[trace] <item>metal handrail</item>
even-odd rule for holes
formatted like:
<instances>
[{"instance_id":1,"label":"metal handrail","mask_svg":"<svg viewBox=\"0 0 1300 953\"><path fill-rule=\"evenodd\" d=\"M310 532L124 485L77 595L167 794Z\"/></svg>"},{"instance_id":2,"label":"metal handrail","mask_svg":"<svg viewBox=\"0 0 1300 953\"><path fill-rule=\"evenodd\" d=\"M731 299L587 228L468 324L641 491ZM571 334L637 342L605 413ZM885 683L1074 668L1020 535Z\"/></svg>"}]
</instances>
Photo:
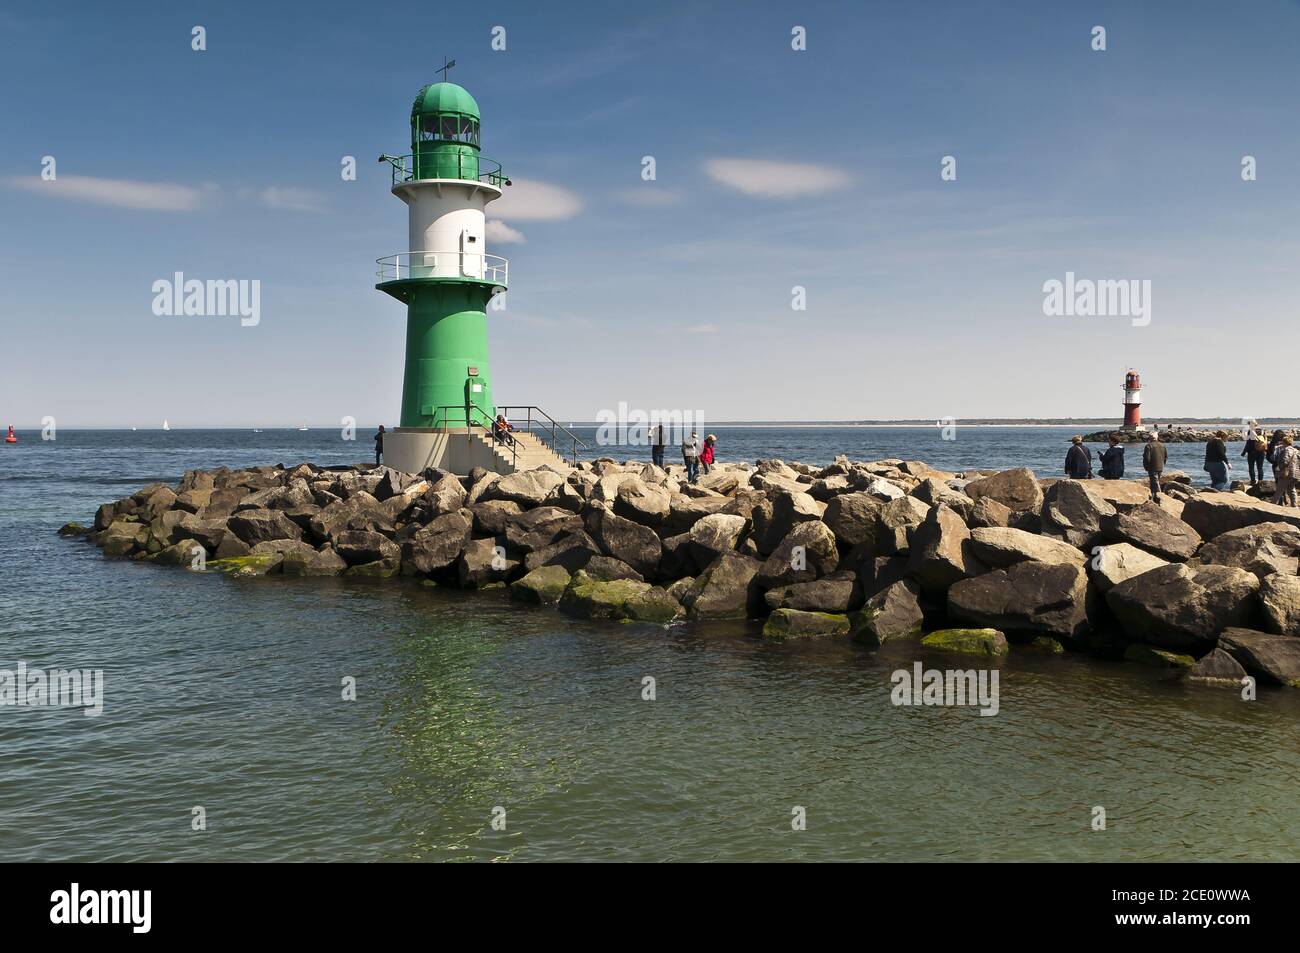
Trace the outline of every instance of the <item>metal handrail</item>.
<instances>
[{"instance_id":1,"label":"metal handrail","mask_svg":"<svg viewBox=\"0 0 1300 953\"><path fill-rule=\"evenodd\" d=\"M500 163L480 154L460 152L445 152L427 156L430 161L442 162L454 155L458 156L457 163L457 176L439 176L436 178L452 178L463 181L477 181L484 182L498 188L510 182ZM417 181L415 155L411 154L400 156L391 156L386 154L379 157L379 162L387 161L391 165L392 185L413 181ZM466 157L474 159L477 166L476 174L472 176L467 174Z\"/></svg>"},{"instance_id":2,"label":"metal handrail","mask_svg":"<svg viewBox=\"0 0 1300 953\"><path fill-rule=\"evenodd\" d=\"M376 274L380 282L427 278L467 278L489 282L503 288L508 286L509 262L503 257L476 252L468 252L460 250L423 250L396 254L377 259L378 268ZM445 263L440 267L436 264L437 258L455 255L456 264L455 274L448 274L449 269Z\"/></svg>"},{"instance_id":3,"label":"metal handrail","mask_svg":"<svg viewBox=\"0 0 1300 953\"><path fill-rule=\"evenodd\" d=\"M533 432L533 412L535 411L550 424L550 432L551 438L550 449L564 460L566 456L558 449L558 438L561 433L571 440L571 452L568 458L571 466L577 466L577 454L579 445L584 450L589 449L583 441L566 428L559 424L548 414L539 407L532 405L521 405L517 406L498 406L498 411L508 417L512 411L520 411L526 413L525 427L529 432ZM545 434L544 424L540 432Z\"/></svg>"},{"instance_id":4,"label":"metal handrail","mask_svg":"<svg viewBox=\"0 0 1300 953\"><path fill-rule=\"evenodd\" d=\"M488 422L487 427L490 436L495 419L489 414L473 403L466 405L440 405L434 409L435 428L439 413L442 412L443 421L442 426L446 428L452 425L453 421L449 419L447 411L455 410L461 413L460 422L466 426L467 434L467 448L473 445L473 412L477 412ZM517 468L518 441L511 441L511 466Z\"/></svg>"}]
</instances>

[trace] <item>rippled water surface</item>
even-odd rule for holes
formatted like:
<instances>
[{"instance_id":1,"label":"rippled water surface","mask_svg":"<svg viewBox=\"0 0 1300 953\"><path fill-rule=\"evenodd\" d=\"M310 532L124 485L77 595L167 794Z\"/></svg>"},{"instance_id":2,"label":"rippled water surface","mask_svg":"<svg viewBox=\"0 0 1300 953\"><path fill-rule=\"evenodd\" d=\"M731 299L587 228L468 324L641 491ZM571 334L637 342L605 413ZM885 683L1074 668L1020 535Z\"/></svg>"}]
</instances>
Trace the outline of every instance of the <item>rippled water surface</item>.
<instances>
[{"instance_id":1,"label":"rippled water surface","mask_svg":"<svg viewBox=\"0 0 1300 953\"><path fill-rule=\"evenodd\" d=\"M1001 664L1001 713L984 719L971 709L893 707L889 674L918 658L943 668L956 664L903 643L875 653L838 644L764 645L742 624L651 626L588 623L510 604L499 591L470 595L390 581L235 579L103 559L94 547L53 534L68 519L88 521L98 504L197 466L362 460L367 443L345 444L332 432L175 432L61 432L52 444L31 433L0 451L0 666L91 667L106 671L106 709L98 719L70 710L0 708L0 849L7 860L471 859L748 860L1295 859L1300 850L1300 692L1268 690L1247 704L1233 690L1188 689L1139 666L1017 653ZM1055 473L1069 430L966 430L949 443L930 430L720 430L722 459L904 456L953 468L1026 464ZM1200 447L1175 447L1170 458L1198 479ZM340 700L343 677L357 678L358 701ZM207 810L208 831L190 831L194 806ZM1108 831L1089 829L1094 806L1106 808ZM791 831L791 809L807 810L807 831ZM657 700L640 699L645 676L656 679ZM506 830L490 826L497 805L506 810Z\"/></svg>"}]
</instances>

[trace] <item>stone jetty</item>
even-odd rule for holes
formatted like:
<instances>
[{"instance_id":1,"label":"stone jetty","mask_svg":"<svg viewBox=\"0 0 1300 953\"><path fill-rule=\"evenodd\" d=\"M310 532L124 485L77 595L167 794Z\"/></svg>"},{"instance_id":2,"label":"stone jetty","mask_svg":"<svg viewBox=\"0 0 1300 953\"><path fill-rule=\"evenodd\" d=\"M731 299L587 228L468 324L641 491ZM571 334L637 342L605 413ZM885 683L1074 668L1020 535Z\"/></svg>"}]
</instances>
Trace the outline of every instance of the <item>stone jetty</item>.
<instances>
[{"instance_id":1,"label":"stone jetty","mask_svg":"<svg viewBox=\"0 0 1300 953\"><path fill-rule=\"evenodd\" d=\"M1160 440L1165 443L1205 443L1214 438L1218 430L1225 430L1229 435L1229 441L1240 442L1243 438L1240 423L1208 429L1193 429L1179 426L1159 429ZM1093 432L1082 436L1084 441L1090 443L1107 443L1110 437L1114 436L1122 443L1141 443L1147 440L1152 428L1140 430L1120 428L1118 429ZM1269 426L1261 426L1260 430L1268 437L1277 428ZM1300 431L1282 428L1288 434L1300 440Z\"/></svg>"},{"instance_id":2,"label":"stone jetty","mask_svg":"<svg viewBox=\"0 0 1300 953\"><path fill-rule=\"evenodd\" d=\"M465 478L433 469L414 476L382 467L282 466L187 472L177 486L156 483L98 509L91 529L68 523L60 533L85 536L110 556L233 575L403 577L432 586L505 589L511 598L589 618L659 623L724 619L749 620L762 639L836 639L870 648L895 640L923 640L924 649L997 657L1009 651L1082 652L1166 669L1197 684L1239 686L1248 673L1264 684L1300 687L1300 509L1276 506L1246 492L1197 490L1181 472L1166 473L1162 503L1152 503L1143 482L1040 479L1030 470L943 472L918 461L841 459L822 467L764 459L755 465L720 464L692 485L681 468L599 459L570 470L543 468L503 476L478 469Z\"/></svg>"}]
</instances>

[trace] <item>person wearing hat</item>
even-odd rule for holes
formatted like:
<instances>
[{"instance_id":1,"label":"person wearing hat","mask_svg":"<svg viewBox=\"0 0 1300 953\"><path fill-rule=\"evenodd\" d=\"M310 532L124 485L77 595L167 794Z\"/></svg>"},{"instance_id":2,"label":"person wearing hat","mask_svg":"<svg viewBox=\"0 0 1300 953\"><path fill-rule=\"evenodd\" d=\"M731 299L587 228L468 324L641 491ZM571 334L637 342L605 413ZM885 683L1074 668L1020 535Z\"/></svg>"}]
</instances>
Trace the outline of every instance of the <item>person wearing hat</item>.
<instances>
[{"instance_id":1,"label":"person wearing hat","mask_svg":"<svg viewBox=\"0 0 1300 953\"><path fill-rule=\"evenodd\" d=\"M1109 447L1099 454L1100 462L1100 474L1102 478L1110 480L1124 478L1124 458L1125 448L1121 445L1118 435L1112 433L1108 439Z\"/></svg>"},{"instance_id":2,"label":"person wearing hat","mask_svg":"<svg viewBox=\"0 0 1300 953\"><path fill-rule=\"evenodd\" d=\"M1259 428L1257 421L1251 420L1244 436L1245 441L1241 455L1247 457L1251 486L1255 485L1264 478L1264 463L1266 459L1267 445L1262 432Z\"/></svg>"},{"instance_id":3,"label":"person wearing hat","mask_svg":"<svg viewBox=\"0 0 1300 953\"><path fill-rule=\"evenodd\" d=\"M1227 455L1226 440L1229 436L1226 431L1220 430L1215 432L1214 436L1211 440L1207 441L1204 468L1210 476L1211 488L1217 491L1227 491L1230 487L1228 471L1232 468Z\"/></svg>"},{"instance_id":4,"label":"person wearing hat","mask_svg":"<svg viewBox=\"0 0 1300 953\"><path fill-rule=\"evenodd\" d=\"M1167 462L1167 449L1160 441L1158 430L1153 430L1148 437L1148 441L1143 452L1143 465L1148 474L1152 502L1160 503L1160 479Z\"/></svg>"},{"instance_id":5,"label":"person wearing hat","mask_svg":"<svg viewBox=\"0 0 1300 953\"><path fill-rule=\"evenodd\" d=\"M700 462L702 466L702 471L705 476L711 472L711 467L714 462L714 450L717 440L715 435L709 433L706 437L700 453Z\"/></svg>"},{"instance_id":6,"label":"person wearing hat","mask_svg":"<svg viewBox=\"0 0 1300 953\"><path fill-rule=\"evenodd\" d=\"M1068 451L1063 472L1072 479L1092 479L1092 468L1091 453L1083 444L1083 438L1077 435L1071 438L1071 446Z\"/></svg>"}]
</instances>

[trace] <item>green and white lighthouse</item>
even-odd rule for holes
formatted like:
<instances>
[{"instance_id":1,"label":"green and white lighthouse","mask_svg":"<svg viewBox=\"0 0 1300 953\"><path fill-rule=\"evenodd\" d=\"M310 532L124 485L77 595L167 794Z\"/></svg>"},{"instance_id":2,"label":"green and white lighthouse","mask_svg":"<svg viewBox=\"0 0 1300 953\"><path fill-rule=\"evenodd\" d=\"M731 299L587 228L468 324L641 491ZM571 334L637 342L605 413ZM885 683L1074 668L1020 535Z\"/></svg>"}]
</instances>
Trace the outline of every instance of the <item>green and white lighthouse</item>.
<instances>
[{"instance_id":1,"label":"green and white lighthouse","mask_svg":"<svg viewBox=\"0 0 1300 953\"><path fill-rule=\"evenodd\" d=\"M496 413L488 351L486 312L493 297L508 287L507 260L486 254L485 209L510 184L499 164L480 155L480 111L474 98L462 86L444 81L423 87L415 98L410 115L410 155L380 157L392 165L392 192L408 206L409 236L406 252L380 259L377 288L407 305L407 328L400 426L385 437L385 463L410 473L435 465L463 473L473 466L495 468L490 442L470 438L487 432Z\"/></svg>"}]
</instances>

